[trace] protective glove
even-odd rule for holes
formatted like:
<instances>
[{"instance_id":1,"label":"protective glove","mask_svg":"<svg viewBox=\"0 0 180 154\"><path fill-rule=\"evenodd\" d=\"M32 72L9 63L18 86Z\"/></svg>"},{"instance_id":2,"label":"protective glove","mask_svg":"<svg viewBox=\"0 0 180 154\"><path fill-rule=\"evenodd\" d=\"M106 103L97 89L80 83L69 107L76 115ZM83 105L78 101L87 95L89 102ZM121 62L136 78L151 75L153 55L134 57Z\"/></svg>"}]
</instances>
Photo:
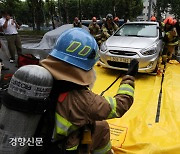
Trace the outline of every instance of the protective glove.
<instances>
[{"instance_id":1,"label":"protective glove","mask_svg":"<svg viewBox=\"0 0 180 154\"><path fill-rule=\"evenodd\" d=\"M127 70L127 75L130 75L135 77L136 73L137 74L139 66L139 64L138 60L134 59L132 60L131 61L129 65L128 72Z\"/></svg>"}]
</instances>

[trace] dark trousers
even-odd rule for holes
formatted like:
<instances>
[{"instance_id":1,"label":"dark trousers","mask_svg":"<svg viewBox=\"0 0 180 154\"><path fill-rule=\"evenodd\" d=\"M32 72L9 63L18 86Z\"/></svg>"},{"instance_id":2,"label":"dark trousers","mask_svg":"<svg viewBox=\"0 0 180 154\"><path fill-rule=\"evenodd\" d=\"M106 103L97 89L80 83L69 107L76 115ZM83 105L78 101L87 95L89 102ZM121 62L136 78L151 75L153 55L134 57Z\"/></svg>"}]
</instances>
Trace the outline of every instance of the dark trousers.
<instances>
[{"instance_id":1,"label":"dark trousers","mask_svg":"<svg viewBox=\"0 0 180 154\"><path fill-rule=\"evenodd\" d=\"M14 34L12 35L5 35L8 45L9 52L12 60L15 60L15 53L17 52L18 55L22 53L21 40L19 35L18 34Z\"/></svg>"}]
</instances>

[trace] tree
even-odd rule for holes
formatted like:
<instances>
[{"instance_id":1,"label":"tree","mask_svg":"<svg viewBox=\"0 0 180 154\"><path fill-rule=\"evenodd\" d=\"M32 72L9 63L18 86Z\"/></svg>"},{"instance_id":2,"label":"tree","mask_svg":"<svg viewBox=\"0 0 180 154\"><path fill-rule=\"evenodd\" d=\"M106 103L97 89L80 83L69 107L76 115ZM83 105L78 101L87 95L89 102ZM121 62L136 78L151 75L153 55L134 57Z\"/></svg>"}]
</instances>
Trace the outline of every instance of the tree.
<instances>
[{"instance_id":1,"label":"tree","mask_svg":"<svg viewBox=\"0 0 180 154\"><path fill-rule=\"evenodd\" d=\"M49 16L52 22L53 29L55 29L54 16L56 16L57 12L56 14L55 8L56 4L54 1L55 0L46 0L46 9L47 7L46 14L47 19Z\"/></svg>"},{"instance_id":2,"label":"tree","mask_svg":"<svg viewBox=\"0 0 180 154\"><path fill-rule=\"evenodd\" d=\"M35 24L37 28L37 30L40 30L41 23L42 24L44 23L43 8L44 4L43 0L27 0L28 5L29 7L29 11L30 9L33 19L33 29L35 29Z\"/></svg>"},{"instance_id":3,"label":"tree","mask_svg":"<svg viewBox=\"0 0 180 154\"><path fill-rule=\"evenodd\" d=\"M0 0L0 5L1 3L0 8L0 9L7 10L13 13L13 14L17 14L16 13L17 10L18 8L18 5L21 1L19 0ZM15 9L13 8L17 8Z\"/></svg>"},{"instance_id":4,"label":"tree","mask_svg":"<svg viewBox=\"0 0 180 154\"><path fill-rule=\"evenodd\" d=\"M170 13L175 15L175 16L178 20L180 17L180 1L178 0L172 0L169 2L171 7L169 8L171 8Z\"/></svg>"},{"instance_id":5,"label":"tree","mask_svg":"<svg viewBox=\"0 0 180 154\"><path fill-rule=\"evenodd\" d=\"M157 0L156 6L154 7L157 13L157 20L161 21L162 19L162 14L163 14L168 11L168 8L169 0Z\"/></svg>"},{"instance_id":6,"label":"tree","mask_svg":"<svg viewBox=\"0 0 180 154\"><path fill-rule=\"evenodd\" d=\"M113 14L113 16L118 16L119 18L132 19L136 18L136 17L142 13L143 5L143 4L142 0L46 0L44 3L44 0L27 0L23 2L19 0L0 0L0 9L5 8L9 8L13 10L13 13L15 13L17 18L23 23L29 23L33 26L33 30L35 27L39 30L40 30L40 26L44 24L44 22L45 22L47 26L50 20L52 21L52 25L54 25L53 21L54 17L57 17L62 20L64 20L60 22L67 23L72 23L74 19L75 16L79 17L79 19L92 19L93 16L96 16L97 18L101 18L105 17L109 13ZM159 0L162 1L164 0Z\"/></svg>"},{"instance_id":7,"label":"tree","mask_svg":"<svg viewBox=\"0 0 180 154\"><path fill-rule=\"evenodd\" d=\"M16 20L20 25L23 24L28 24L32 23L32 18L30 13L29 12L29 8L27 2L22 2L22 0L19 4L18 2L18 8L17 6L18 9L16 11L16 15L15 13Z\"/></svg>"}]
</instances>

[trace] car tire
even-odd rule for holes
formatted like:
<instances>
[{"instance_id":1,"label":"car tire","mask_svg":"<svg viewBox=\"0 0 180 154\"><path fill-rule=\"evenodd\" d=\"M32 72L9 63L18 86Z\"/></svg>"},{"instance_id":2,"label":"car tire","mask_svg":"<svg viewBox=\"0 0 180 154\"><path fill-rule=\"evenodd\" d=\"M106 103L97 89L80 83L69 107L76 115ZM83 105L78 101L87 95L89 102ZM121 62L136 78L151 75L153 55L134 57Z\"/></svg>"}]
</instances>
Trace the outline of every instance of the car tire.
<instances>
[{"instance_id":1,"label":"car tire","mask_svg":"<svg viewBox=\"0 0 180 154\"><path fill-rule=\"evenodd\" d=\"M157 76L155 75L157 75L160 62L160 56L159 56L155 69L154 68L153 72L149 73L149 74Z\"/></svg>"},{"instance_id":2,"label":"car tire","mask_svg":"<svg viewBox=\"0 0 180 154\"><path fill-rule=\"evenodd\" d=\"M156 75L158 70L159 64L158 62L153 72L154 73L156 73Z\"/></svg>"}]
</instances>

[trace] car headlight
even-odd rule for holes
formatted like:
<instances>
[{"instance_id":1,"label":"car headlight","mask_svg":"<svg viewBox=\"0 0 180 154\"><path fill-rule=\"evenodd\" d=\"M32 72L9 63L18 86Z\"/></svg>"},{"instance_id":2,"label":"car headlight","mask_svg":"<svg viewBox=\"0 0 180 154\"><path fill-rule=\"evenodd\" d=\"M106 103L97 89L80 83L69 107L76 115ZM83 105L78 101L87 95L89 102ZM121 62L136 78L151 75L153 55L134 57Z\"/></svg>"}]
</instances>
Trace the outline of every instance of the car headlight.
<instances>
[{"instance_id":1,"label":"car headlight","mask_svg":"<svg viewBox=\"0 0 180 154\"><path fill-rule=\"evenodd\" d=\"M152 55L156 53L157 51L155 46L152 47L141 51L141 54L145 56L150 55Z\"/></svg>"},{"instance_id":2,"label":"car headlight","mask_svg":"<svg viewBox=\"0 0 180 154\"><path fill-rule=\"evenodd\" d=\"M100 49L103 53L104 52L107 50L107 46L105 42L104 41L100 47Z\"/></svg>"}]
</instances>

